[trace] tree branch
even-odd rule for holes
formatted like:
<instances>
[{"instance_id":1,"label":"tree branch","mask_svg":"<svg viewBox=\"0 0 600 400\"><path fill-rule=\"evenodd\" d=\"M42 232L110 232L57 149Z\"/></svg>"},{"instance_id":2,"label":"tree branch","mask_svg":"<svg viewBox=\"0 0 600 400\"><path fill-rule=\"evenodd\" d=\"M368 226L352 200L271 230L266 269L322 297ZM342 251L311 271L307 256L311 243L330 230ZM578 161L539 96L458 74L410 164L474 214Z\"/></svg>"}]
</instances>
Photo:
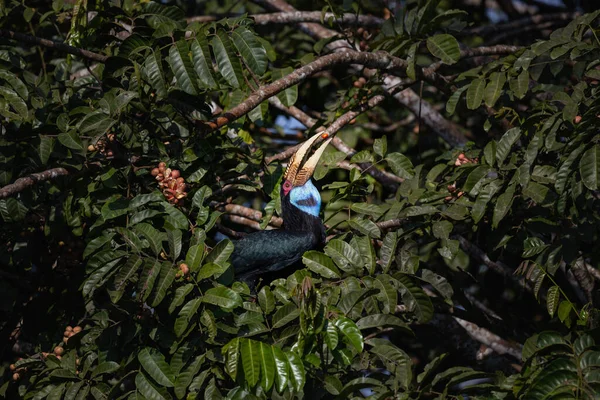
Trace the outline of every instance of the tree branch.
<instances>
[{"instance_id":1,"label":"tree branch","mask_svg":"<svg viewBox=\"0 0 600 400\"><path fill-rule=\"evenodd\" d=\"M372 53L366 52L340 52L323 56L295 70L289 74L269 84L260 87L241 103L229 110L224 114L205 124L211 131L218 129L227 124L247 114L265 100L288 88L301 82L318 72L338 65L351 64L358 64L386 71L405 72L407 65L406 61L383 52Z\"/></svg>"},{"instance_id":2,"label":"tree branch","mask_svg":"<svg viewBox=\"0 0 600 400\"><path fill-rule=\"evenodd\" d=\"M355 25L365 27L378 27L382 25L384 21L382 18L370 15L357 15L349 13L343 14L341 18L330 12L324 14L319 11L292 11L290 12L280 12L250 15L257 25L280 24L302 23L306 22L319 23L323 21L327 22L333 19L333 22L340 25ZM221 15L217 16L196 16L187 18L187 23L196 22L210 22L218 20L224 17L234 17L240 15L230 15L226 16Z\"/></svg>"},{"instance_id":3,"label":"tree branch","mask_svg":"<svg viewBox=\"0 0 600 400\"><path fill-rule=\"evenodd\" d=\"M24 34L4 29L0 29L0 36L3 37L30 44L38 45L50 48L54 48L60 51L79 56L98 62L105 63L109 56L107 56L71 46L50 40Z\"/></svg>"},{"instance_id":4,"label":"tree branch","mask_svg":"<svg viewBox=\"0 0 600 400\"><path fill-rule=\"evenodd\" d=\"M47 180L54 179L59 176L68 175L68 171L63 168L54 168L41 172L32 174L28 176L17 179L14 183L6 185L0 189L0 199L3 199L20 192L31 186L32 186L38 182Z\"/></svg>"},{"instance_id":5,"label":"tree branch","mask_svg":"<svg viewBox=\"0 0 600 400\"><path fill-rule=\"evenodd\" d=\"M354 110L348 111L333 122L327 129L319 131L320 134L326 133L331 137L361 113L373 108L385 100L385 96L380 95L376 95L360 105ZM370 163L360 163L360 165L352 165L349 163L339 162L338 166L345 169L356 167L370 175L378 181L394 190L403 179L386 171L376 168ZM315 125L316 121L296 107L286 107L278 101L270 101L275 106L293 116L309 128ZM286 159L296 152L301 145L301 143L265 159L267 164L277 160L281 160ZM334 137L332 143L335 148L351 157L357 152L337 137ZM320 138L316 143L319 143L324 139ZM275 97L270 99L276 99Z\"/></svg>"},{"instance_id":6,"label":"tree branch","mask_svg":"<svg viewBox=\"0 0 600 400\"><path fill-rule=\"evenodd\" d=\"M491 348L499 354L507 354L515 358L520 361L522 360L522 346L517 343L512 343L504 339L490 331L475 324L457 317L453 317L455 321L465 329L469 336L481 343Z\"/></svg>"}]
</instances>

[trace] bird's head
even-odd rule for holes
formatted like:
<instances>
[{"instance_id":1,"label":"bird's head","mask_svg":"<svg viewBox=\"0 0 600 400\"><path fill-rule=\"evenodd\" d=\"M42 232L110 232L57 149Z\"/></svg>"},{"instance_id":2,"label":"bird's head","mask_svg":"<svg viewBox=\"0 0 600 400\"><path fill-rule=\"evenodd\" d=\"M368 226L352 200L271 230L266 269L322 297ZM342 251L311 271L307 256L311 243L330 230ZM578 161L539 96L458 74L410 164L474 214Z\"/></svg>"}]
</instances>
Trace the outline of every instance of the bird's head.
<instances>
[{"instance_id":1,"label":"bird's head","mask_svg":"<svg viewBox=\"0 0 600 400\"><path fill-rule=\"evenodd\" d=\"M292 156L285 172L282 184L282 199L287 198L292 205L305 212L318 218L321 204L321 198L319 192L313 184L310 179L316 168L317 164L327 145L331 142L332 138L325 140L317 149L312 156L307 159L305 163L301 163L314 143L318 140L321 135L315 135L306 141Z\"/></svg>"}]
</instances>

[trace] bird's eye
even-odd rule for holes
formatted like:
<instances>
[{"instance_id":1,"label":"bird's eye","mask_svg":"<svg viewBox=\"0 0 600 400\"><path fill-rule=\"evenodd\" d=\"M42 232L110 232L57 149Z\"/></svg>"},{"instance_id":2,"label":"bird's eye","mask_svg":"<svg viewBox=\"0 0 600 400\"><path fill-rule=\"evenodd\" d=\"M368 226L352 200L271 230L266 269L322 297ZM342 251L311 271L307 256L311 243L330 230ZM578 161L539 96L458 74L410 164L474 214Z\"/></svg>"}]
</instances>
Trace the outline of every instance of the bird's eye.
<instances>
[{"instance_id":1,"label":"bird's eye","mask_svg":"<svg viewBox=\"0 0 600 400\"><path fill-rule=\"evenodd\" d=\"M291 187L291 183L288 181L287 180L284 184L284 188L286 189L290 189Z\"/></svg>"}]
</instances>

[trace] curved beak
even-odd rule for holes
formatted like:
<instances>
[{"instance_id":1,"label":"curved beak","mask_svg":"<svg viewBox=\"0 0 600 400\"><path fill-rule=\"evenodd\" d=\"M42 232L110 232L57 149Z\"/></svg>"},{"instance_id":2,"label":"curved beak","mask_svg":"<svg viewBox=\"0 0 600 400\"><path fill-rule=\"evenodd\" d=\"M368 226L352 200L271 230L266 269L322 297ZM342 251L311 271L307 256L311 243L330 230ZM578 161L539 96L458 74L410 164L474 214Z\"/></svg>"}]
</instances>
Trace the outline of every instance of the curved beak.
<instances>
[{"instance_id":1,"label":"curved beak","mask_svg":"<svg viewBox=\"0 0 600 400\"><path fill-rule=\"evenodd\" d=\"M318 134L305 141L302 145L290 159L289 163L283 178L291 182L293 186L302 186L311 178L316 168L318 162L328 144L330 143L333 138L331 137L321 144L310 158L302 165L302 161L314 143L318 140L321 135Z\"/></svg>"}]
</instances>

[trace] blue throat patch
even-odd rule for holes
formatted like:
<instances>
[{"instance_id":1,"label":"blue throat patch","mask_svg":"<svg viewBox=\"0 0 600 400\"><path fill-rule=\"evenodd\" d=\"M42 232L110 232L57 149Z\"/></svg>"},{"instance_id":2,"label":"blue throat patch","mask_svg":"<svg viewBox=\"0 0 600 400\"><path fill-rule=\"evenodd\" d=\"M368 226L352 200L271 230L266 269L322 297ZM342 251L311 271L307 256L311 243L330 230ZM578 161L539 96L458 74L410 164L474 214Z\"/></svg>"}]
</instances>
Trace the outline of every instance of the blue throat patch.
<instances>
[{"instance_id":1,"label":"blue throat patch","mask_svg":"<svg viewBox=\"0 0 600 400\"><path fill-rule=\"evenodd\" d=\"M318 218L321 206L321 198L319 192L310 179L302 186L293 188L290 192L290 200L291 204L303 211Z\"/></svg>"}]
</instances>

